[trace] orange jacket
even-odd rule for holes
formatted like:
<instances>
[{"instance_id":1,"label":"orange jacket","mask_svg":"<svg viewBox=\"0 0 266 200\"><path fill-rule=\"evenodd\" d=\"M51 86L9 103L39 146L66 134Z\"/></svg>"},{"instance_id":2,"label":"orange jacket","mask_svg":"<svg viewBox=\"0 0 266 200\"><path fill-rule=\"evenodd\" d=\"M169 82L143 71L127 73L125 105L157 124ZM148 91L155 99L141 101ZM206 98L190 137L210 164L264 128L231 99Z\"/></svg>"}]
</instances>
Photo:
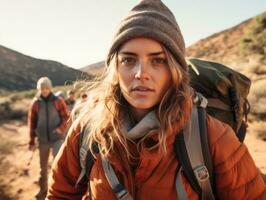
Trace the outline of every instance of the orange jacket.
<instances>
[{"instance_id":1,"label":"orange jacket","mask_svg":"<svg viewBox=\"0 0 266 200\"><path fill-rule=\"evenodd\" d=\"M216 197L219 199L233 200L238 199L266 199L266 188L262 178L251 157L245 145L240 143L236 137L232 129L227 125L213 118L208 116L207 121L207 125L209 136L210 148L214 166L216 191ZM110 155L108 159L113 166L120 181L127 189L136 200L159 200L163 199L174 200L178 199L175 187L175 175L179 164L175 156L173 148L175 135L173 134L167 138L168 151L166 156L162 156L155 150L149 151L144 148L140 150L138 165L134 165L135 169L133 173L128 163L129 163L125 155L120 153ZM87 188L87 184L84 180L76 189L75 185L81 170L79 163L79 131L75 129L68 137L55 160L52 169L52 173L47 199L51 200L58 199L88 199L86 192ZM90 180L93 199L100 200L117 200L111 189L108 183L103 170L100 158L98 156L91 171ZM197 194L194 192L184 175L183 178L184 186L189 199L199 199ZM117 144L116 148L118 153L122 151Z\"/></svg>"}]
</instances>

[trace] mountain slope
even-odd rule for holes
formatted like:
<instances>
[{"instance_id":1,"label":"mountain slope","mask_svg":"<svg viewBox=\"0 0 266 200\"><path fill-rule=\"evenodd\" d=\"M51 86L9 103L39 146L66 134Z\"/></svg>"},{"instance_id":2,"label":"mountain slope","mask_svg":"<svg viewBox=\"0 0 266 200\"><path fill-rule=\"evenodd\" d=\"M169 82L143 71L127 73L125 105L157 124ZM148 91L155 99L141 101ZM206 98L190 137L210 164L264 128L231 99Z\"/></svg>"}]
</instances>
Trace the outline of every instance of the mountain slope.
<instances>
[{"instance_id":1,"label":"mountain slope","mask_svg":"<svg viewBox=\"0 0 266 200\"><path fill-rule=\"evenodd\" d=\"M265 12L253 18L247 20L234 27L215 34L208 37L199 41L187 48L187 56L201 58L221 62L229 65L238 70L252 71L256 73L266 73L266 12Z\"/></svg>"},{"instance_id":2,"label":"mountain slope","mask_svg":"<svg viewBox=\"0 0 266 200\"><path fill-rule=\"evenodd\" d=\"M102 61L92 64L86 66L82 68L80 68L80 70L88 73L94 75L100 75L102 72L104 68L105 64L105 62L103 61Z\"/></svg>"},{"instance_id":3,"label":"mountain slope","mask_svg":"<svg viewBox=\"0 0 266 200\"><path fill-rule=\"evenodd\" d=\"M19 91L23 90L32 89L36 87L36 83L38 79L42 76L48 76L52 81L54 85L62 85L70 81L74 81L81 78L83 75L83 73L86 78L86 74L81 72L81 71L70 68L58 62L47 60L43 60L24 55L20 53L2 46L0 44L0 90L14 91L15 90Z\"/></svg>"}]
</instances>

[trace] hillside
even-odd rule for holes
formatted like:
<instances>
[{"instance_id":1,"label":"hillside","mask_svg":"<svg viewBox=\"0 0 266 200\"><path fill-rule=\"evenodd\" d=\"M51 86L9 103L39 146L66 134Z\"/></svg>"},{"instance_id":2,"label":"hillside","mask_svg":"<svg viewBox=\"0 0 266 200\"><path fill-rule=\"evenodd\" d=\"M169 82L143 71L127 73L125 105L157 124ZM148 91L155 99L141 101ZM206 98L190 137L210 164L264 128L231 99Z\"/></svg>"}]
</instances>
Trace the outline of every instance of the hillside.
<instances>
[{"instance_id":1,"label":"hillside","mask_svg":"<svg viewBox=\"0 0 266 200\"><path fill-rule=\"evenodd\" d=\"M97 75L101 74L103 69L105 65L105 62L103 61L102 61L92 64L86 66L80 69L80 70L88 73L93 75Z\"/></svg>"},{"instance_id":2,"label":"hillside","mask_svg":"<svg viewBox=\"0 0 266 200\"><path fill-rule=\"evenodd\" d=\"M229 65L234 68L248 73L253 73L261 75L266 73L266 12L254 17L243 22L236 26L215 34L203 39L192 45L187 48L187 56L192 57L196 57L221 62L225 64Z\"/></svg>"},{"instance_id":3,"label":"hillside","mask_svg":"<svg viewBox=\"0 0 266 200\"><path fill-rule=\"evenodd\" d=\"M38 79L42 76L47 76L52 79L53 85L62 85L68 82L74 81L83 77L87 77L87 75L80 71L66 66L58 62L47 60L43 60L24 55L20 53L2 46L0 44L0 90L8 91L12 91L16 90L18 91L32 89L36 87L36 83Z\"/></svg>"}]
</instances>

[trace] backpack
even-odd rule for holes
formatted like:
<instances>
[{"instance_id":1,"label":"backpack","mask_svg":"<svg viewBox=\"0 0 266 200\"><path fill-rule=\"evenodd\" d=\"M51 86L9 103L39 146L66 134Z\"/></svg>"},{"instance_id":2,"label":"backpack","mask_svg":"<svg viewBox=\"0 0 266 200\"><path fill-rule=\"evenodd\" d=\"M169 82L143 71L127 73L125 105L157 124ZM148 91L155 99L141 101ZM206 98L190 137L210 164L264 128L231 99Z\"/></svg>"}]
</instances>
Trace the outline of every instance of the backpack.
<instances>
[{"instance_id":1,"label":"backpack","mask_svg":"<svg viewBox=\"0 0 266 200\"><path fill-rule=\"evenodd\" d=\"M207 113L232 127L240 141L243 142L244 141L247 125L247 116L250 110L250 106L247 99L251 83L250 79L242 74L231 69L226 66L219 63L204 60L193 58L189 58L187 61L189 68L189 72L191 79L191 85L195 91L202 94L208 101L207 107L206 109Z\"/></svg>"},{"instance_id":2,"label":"backpack","mask_svg":"<svg viewBox=\"0 0 266 200\"><path fill-rule=\"evenodd\" d=\"M183 172L194 191L196 191L201 199L215 199L214 175L212 162L212 158L210 153L206 123L206 117L207 113L219 120L230 125L234 130L239 141L243 142L246 133L247 123L247 116L250 108L247 97L251 83L249 79L242 74L231 69L221 64L209 61L193 58L189 58L187 61L191 78L191 85L195 92L193 100L194 105L191 118L188 123L181 133L176 135L174 146L176 156L179 161L181 166L178 170L176 178L176 187L179 199L187 199L186 193L184 189L181 177L181 173ZM94 158L88 148L86 140L87 132L81 131L80 136L80 158L81 172L76 184L77 185L84 177L88 180L94 161ZM129 194L116 177L112 168L108 161L102 157L102 162L106 177L113 191L116 195L118 199L128 199ZM99 152L97 144L93 144L93 150L95 154ZM91 195L90 184L88 181L88 191Z\"/></svg>"}]
</instances>

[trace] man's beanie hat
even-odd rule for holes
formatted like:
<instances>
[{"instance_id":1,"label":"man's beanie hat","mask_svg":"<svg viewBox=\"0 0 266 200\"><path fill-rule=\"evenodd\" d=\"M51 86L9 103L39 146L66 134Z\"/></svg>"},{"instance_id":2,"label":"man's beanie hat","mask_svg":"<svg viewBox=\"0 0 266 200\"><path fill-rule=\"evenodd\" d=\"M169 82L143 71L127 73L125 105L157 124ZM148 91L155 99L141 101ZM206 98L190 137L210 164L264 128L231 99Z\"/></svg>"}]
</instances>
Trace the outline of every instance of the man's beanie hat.
<instances>
[{"instance_id":1,"label":"man's beanie hat","mask_svg":"<svg viewBox=\"0 0 266 200\"><path fill-rule=\"evenodd\" d=\"M41 77L37 82L37 89L40 90L43 88L47 88L51 89L52 88L52 84L51 80L47 77Z\"/></svg>"},{"instance_id":2,"label":"man's beanie hat","mask_svg":"<svg viewBox=\"0 0 266 200\"><path fill-rule=\"evenodd\" d=\"M134 38L139 37L145 37L153 39L159 42L165 46L172 54L178 63L186 70L187 66L185 59L185 43L182 34L173 14L160 0L142 0L139 4L134 7L129 13L126 18L123 19L119 25L118 29L113 39L112 45L108 53L106 61L107 66L109 65L112 58L115 52L127 41Z\"/></svg>"}]
</instances>

